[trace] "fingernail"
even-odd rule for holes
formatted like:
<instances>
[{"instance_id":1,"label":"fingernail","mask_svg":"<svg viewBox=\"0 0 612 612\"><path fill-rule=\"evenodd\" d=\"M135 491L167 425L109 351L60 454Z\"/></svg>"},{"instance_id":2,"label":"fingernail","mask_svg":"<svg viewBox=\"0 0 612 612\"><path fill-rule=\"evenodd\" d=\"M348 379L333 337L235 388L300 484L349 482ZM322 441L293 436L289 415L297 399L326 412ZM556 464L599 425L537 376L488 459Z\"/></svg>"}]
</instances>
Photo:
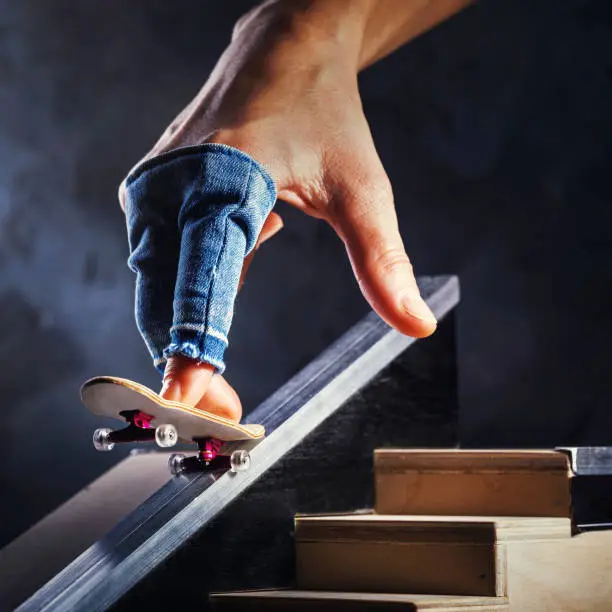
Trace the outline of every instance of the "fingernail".
<instances>
[{"instance_id":1,"label":"fingernail","mask_svg":"<svg viewBox=\"0 0 612 612\"><path fill-rule=\"evenodd\" d=\"M429 323L437 324L437 319L423 299L422 299L417 291L409 291L402 296L401 301L401 305L406 312L413 317Z\"/></svg>"}]
</instances>

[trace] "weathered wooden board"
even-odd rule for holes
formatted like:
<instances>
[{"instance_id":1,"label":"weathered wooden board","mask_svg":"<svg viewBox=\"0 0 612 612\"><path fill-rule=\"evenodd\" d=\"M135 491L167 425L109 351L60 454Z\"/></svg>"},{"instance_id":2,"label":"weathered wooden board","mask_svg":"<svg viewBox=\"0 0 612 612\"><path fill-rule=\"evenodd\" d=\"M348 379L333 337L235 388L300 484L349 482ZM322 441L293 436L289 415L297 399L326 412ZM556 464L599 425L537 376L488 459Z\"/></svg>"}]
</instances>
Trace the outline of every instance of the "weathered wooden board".
<instances>
[{"instance_id":1,"label":"weathered wooden board","mask_svg":"<svg viewBox=\"0 0 612 612\"><path fill-rule=\"evenodd\" d=\"M571 523L568 518L403 516L354 514L347 515L297 516L295 522L297 587L304 590L318 590L503 596L507 594L507 543L570 539Z\"/></svg>"},{"instance_id":2,"label":"weathered wooden board","mask_svg":"<svg viewBox=\"0 0 612 612\"><path fill-rule=\"evenodd\" d=\"M465 450L384 449L375 451L375 508L379 514L500 516L571 517L570 481L571 473L568 457L563 453L550 450L523 451L519 450Z\"/></svg>"},{"instance_id":3,"label":"weathered wooden board","mask_svg":"<svg viewBox=\"0 0 612 612\"><path fill-rule=\"evenodd\" d=\"M509 611L507 598L420 595L372 593L355 593L312 591L275 590L277 591L257 591L230 593L219 593L211 595L211 609L218 612L248 612L253 611L262 612L288 610L299 612L307 612L315 610L329 610L333 612L381 612L401 610L407 612L433 611L438 612L505 612Z\"/></svg>"}]
</instances>

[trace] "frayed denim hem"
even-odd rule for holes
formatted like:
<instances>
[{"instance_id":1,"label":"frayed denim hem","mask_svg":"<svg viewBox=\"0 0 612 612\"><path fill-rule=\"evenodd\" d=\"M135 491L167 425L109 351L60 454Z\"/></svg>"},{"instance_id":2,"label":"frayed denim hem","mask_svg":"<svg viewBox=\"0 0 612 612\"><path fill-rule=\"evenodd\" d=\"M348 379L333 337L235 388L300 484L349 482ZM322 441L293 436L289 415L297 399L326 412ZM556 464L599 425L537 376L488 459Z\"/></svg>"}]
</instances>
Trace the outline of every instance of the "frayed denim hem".
<instances>
[{"instance_id":1,"label":"frayed denim hem","mask_svg":"<svg viewBox=\"0 0 612 612\"><path fill-rule=\"evenodd\" d=\"M204 363L211 365L215 368L215 373L222 374L225 370L225 364L223 361L223 353L225 349L225 345L220 346L220 341L211 336L204 336L202 344L191 341L186 341L179 343L172 343L164 349L163 356L166 361L171 357L179 355Z\"/></svg>"}]
</instances>

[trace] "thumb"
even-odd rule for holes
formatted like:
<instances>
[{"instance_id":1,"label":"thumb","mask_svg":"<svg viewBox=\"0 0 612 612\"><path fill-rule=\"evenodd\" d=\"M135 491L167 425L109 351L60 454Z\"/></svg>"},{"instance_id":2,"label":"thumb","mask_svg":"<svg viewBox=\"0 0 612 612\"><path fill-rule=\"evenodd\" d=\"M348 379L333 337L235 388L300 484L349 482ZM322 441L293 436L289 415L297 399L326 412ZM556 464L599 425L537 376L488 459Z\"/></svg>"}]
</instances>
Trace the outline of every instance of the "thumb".
<instances>
[{"instance_id":1,"label":"thumb","mask_svg":"<svg viewBox=\"0 0 612 612\"><path fill-rule=\"evenodd\" d=\"M253 250L245 258L239 280L239 291L242 287L247 273L256 252L262 244L278 233L284 226L282 219L276 212L270 212L262 228L261 232Z\"/></svg>"},{"instance_id":2,"label":"thumb","mask_svg":"<svg viewBox=\"0 0 612 612\"><path fill-rule=\"evenodd\" d=\"M420 295L411 263L406 253L398 226L391 188L387 181L383 189L361 191L359 195L345 196L345 201L334 206L336 217L331 221L334 228L345 244L354 273L363 294L375 311L390 325L402 333L414 337L427 337L435 331L437 324L436 318Z\"/></svg>"}]
</instances>

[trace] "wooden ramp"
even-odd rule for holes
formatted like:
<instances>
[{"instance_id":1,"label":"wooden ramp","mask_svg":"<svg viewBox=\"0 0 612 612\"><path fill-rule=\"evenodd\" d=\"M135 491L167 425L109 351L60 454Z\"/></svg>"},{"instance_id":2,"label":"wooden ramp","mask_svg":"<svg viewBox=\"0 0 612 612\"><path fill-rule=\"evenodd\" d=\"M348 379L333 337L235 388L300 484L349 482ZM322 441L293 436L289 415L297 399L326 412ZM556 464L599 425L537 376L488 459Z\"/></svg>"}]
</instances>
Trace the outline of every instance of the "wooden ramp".
<instances>
[{"instance_id":1,"label":"wooden ramp","mask_svg":"<svg viewBox=\"0 0 612 612\"><path fill-rule=\"evenodd\" d=\"M567 454L555 451L435 451L383 449L375 453L376 511L349 514L299 515L295 519L296 590L213 594L211 601L215 610L358 610L509 610L513 612L612 612L612 530L579 533L572 524L570 486L572 474Z\"/></svg>"}]
</instances>

